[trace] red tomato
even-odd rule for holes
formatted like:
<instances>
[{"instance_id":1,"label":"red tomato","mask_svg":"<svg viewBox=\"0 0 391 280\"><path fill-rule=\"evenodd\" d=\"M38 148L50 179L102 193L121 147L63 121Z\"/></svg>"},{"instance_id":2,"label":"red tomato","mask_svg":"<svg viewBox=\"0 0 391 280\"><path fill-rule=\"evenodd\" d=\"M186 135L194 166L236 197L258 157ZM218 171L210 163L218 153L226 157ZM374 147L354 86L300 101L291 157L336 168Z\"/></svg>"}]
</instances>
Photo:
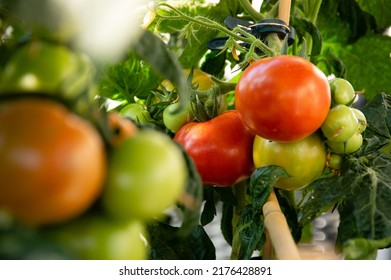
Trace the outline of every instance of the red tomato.
<instances>
[{"instance_id":1,"label":"red tomato","mask_svg":"<svg viewBox=\"0 0 391 280\"><path fill-rule=\"evenodd\" d=\"M237 111L227 111L216 117L208 121L199 123L191 122L182 127L173 139L183 146L185 150L194 161L198 171L202 179L204 184L223 186L227 186L232 185L249 176L253 169L252 148L254 137L250 132L243 124Z\"/></svg>"},{"instance_id":2,"label":"red tomato","mask_svg":"<svg viewBox=\"0 0 391 280\"><path fill-rule=\"evenodd\" d=\"M237 85L235 92L235 105L244 122L253 133L269 140L287 142L301 140L313 133L319 128L325 119L329 110L331 102L330 86L324 73L304 58L286 55L258 60L249 66L243 73Z\"/></svg>"}]
</instances>

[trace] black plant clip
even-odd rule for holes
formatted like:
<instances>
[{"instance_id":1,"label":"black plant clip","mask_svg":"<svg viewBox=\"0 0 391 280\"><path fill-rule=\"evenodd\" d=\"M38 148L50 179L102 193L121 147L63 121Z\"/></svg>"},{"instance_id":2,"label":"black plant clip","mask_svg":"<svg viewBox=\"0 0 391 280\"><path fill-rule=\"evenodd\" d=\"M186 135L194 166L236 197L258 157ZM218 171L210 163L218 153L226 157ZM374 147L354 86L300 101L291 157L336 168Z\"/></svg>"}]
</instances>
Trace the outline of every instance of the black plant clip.
<instances>
[{"instance_id":1,"label":"black plant clip","mask_svg":"<svg viewBox=\"0 0 391 280\"><path fill-rule=\"evenodd\" d=\"M285 22L279 19L267 19L261 20L255 23L251 23L247 21L240 19L232 17L227 17L224 22L227 27L231 30L238 27L248 32L257 38L265 42L266 40L266 36L271 33L277 33L282 41L288 34L288 45L294 44L296 34L294 28L285 24ZM223 48L225 44L229 37L228 36L224 36L211 39L208 43L208 48L212 50L219 50ZM243 46L247 46L244 43Z\"/></svg>"}]
</instances>

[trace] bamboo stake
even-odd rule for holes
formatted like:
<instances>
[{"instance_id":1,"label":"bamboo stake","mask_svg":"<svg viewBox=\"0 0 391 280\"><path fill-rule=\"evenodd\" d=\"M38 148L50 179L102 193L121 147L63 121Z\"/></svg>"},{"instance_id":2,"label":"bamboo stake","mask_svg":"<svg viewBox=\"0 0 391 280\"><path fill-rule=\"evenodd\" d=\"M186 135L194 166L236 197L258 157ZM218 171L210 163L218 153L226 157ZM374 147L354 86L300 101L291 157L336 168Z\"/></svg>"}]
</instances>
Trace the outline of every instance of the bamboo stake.
<instances>
[{"instance_id":1,"label":"bamboo stake","mask_svg":"<svg viewBox=\"0 0 391 280\"><path fill-rule=\"evenodd\" d=\"M279 3L278 17L281 21L282 19L289 27L290 16L291 4L291 0L280 0Z\"/></svg>"},{"instance_id":2,"label":"bamboo stake","mask_svg":"<svg viewBox=\"0 0 391 280\"><path fill-rule=\"evenodd\" d=\"M274 190L269 197L268 201L264 204L263 208L264 220L267 231L275 252L277 259L284 260L300 260L301 258L299 251L289 229L285 216L282 212L275 194Z\"/></svg>"}]
</instances>

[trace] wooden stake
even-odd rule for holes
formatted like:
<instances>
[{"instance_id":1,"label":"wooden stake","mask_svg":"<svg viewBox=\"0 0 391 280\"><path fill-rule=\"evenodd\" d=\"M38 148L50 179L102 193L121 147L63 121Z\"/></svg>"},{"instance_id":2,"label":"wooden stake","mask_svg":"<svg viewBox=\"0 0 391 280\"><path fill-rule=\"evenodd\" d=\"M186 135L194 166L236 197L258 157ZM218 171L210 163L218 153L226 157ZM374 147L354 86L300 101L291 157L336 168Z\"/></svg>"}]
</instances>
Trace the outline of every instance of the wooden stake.
<instances>
[{"instance_id":1,"label":"wooden stake","mask_svg":"<svg viewBox=\"0 0 391 280\"><path fill-rule=\"evenodd\" d=\"M289 229L285 216L282 212L275 194L273 190L267 202L263 205L263 210L265 225L267 230L276 255L277 259L282 260L300 260L301 258L299 251Z\"/></svg>"},{"instance_id":2,"label":"wooden stake","mask_svg":"<svg viewBox=\"0 0 391 280\"><path fill-rule=\"evenodd\" d=\"M291 4L291 0L280 0L279 3L279 5L278 18L282 20L289 26L290 16Z\"/></svg>"}]
</instances>

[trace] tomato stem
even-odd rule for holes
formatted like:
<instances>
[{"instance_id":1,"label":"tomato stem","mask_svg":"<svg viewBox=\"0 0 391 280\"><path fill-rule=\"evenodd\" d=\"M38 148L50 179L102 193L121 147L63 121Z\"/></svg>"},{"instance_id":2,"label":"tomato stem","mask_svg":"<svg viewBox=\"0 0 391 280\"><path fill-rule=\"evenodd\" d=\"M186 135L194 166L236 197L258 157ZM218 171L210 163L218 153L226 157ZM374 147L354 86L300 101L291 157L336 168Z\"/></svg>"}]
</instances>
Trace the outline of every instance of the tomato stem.
<instances>
[{"instance_id":1,"label":"tomato stem","mask_svg":"<svg viewBox=\"0 0 391 280\"><path fill-rule=\"evenodd\" d=\"M237 204L234 208L233 216L232 221L233 237L231 254L230 258L231 260L235 260L239 259L242 253L243 247L242 249L239 230L237 227L237 224L239 220L244 208L247 204L246 193L247 195L247 186L246 181L243 181L238 183L233 186L233 192L237 200Z\"/></svg>"},{"instance_id":2,"label":"tomato stem","mask_svg":"<svg viewBox=\"0 0 391 280\"><path fill-rule=\"evenodd\" d=\"M309 21L315 25L322 2L322 0L314 0L316 1L311 0L307 0L305 3L304 11L306 15L309 15L308 18ZM312 38L310 34L308 33L306 33L305 37L307 44L307 53L310 55L312 51Z\"/></svg>"},{"instance_id":3,"label":"tomato stem","mask_svg":"<svg viewBox=\"0 0 391 280\"><path fill-rule=\"evenodd\" d=\"M239 0L239 2L243 8L254 20L259 21L265 18L264 17L261 13L260 13L254 9L250 2L247 0Z\"/></svg>"},{"instance_id":4,"label":"tomato stem","mask_svg":"<svg viewBox=\"0 0 391 280\"><path fill-rule=\"evenodd\" d=\"M245 50L240 50L241 46L235 41L239 41L251 45L253 48L256 47L263 51L267 56L274 56L274 50L269 47L250 33L246 31L239 27L234 28L232 31L217 22L205 17L200 16L194 17L189 16L184 13L178 9L168 4L163 2L158 4L157 8L161 7L165 7L170 9L178 15L162 15L157 12L156 13L157 18L163 19L176 20L185 20L203 27L213 29L224 33L230 37L229 41L228 39L226 46L224 46L222 52L232 46L227 46L230 44L241 51ZM182 30L182 32L187 34L189 30ZM186 25L186 28L190 28L192 25ZM231 39L234 39L234 43Z\"/></svg>"}]
</instances>

